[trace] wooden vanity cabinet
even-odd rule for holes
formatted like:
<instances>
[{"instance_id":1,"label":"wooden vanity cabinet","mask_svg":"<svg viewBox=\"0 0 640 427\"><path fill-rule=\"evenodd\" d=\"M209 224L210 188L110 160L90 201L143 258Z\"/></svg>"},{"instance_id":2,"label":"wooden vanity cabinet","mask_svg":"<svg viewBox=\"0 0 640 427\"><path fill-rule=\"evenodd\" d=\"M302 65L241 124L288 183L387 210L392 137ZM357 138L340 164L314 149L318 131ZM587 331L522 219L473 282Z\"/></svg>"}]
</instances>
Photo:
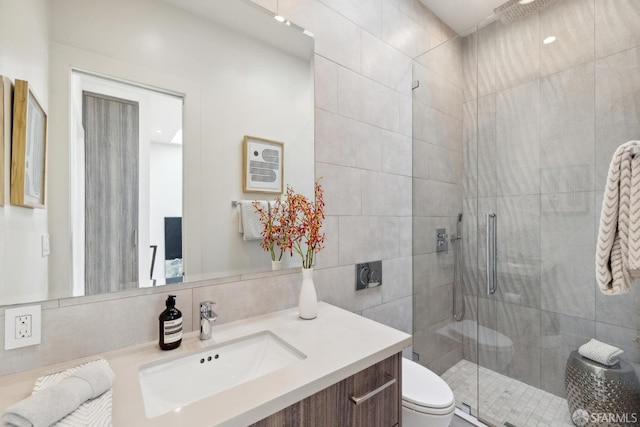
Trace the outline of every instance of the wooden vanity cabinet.
<instances>
[{"instance_id":1,"label":"wooden vanity cabinet","mask_svg":"<svg viewBox=\"0 0 640 427\"><path fill-rule=\"evenodd\" d=\"M400 425L401 409L401 354L398 353L353 375L252 425L256 427L292 427L296 426L311 427L325 427L329 426L344 427L391 427ZM352 398L361 398L360 403L356 404Z\"/></svg>"}]
</instances>

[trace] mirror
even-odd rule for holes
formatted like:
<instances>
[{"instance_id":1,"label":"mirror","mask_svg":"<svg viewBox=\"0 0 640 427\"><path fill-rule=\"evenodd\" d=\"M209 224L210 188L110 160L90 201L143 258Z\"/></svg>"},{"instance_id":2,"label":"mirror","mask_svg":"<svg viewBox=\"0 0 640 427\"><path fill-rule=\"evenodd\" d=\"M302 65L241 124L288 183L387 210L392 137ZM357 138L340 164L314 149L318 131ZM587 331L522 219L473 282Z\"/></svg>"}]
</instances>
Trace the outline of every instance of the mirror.
<instances>
[{"instance_id":1,"label":"mirror","mask_svg":"<svg viewBox=\"0 0 640 427\"><path fill-rule=\"evenodd\" d=\"M243 200L274 200L275 194L243 193L242 170L242 143L246 135L284 143L283 181L307 196L313 196L313 39L299 27L276 21L273 15L244 0L195 0L188 2L177 0L40 0L48 6L48 110L47 197L45 211L50 250L44 269L48 272L34 285L21 291L24 281L19 271L11 275L13 284L0 284L0 305L69 297L86 294L82 286L77 286L78 258L73 255L78 226L71 189L77 182L78 159L73 148L74 135L85 130L73 125L74 73L78 72L129 83L183 98L182 167L182 249L184 282L271 270L269 255L259 247L259 241L244 241L238 230L238 212L231 202ZM16 269L26 269L43 264L38 241L29 245ZM153 253L141 250L139 286L154 286L149 274ZM152 245L149 235L149 215L148 211L139 221L140 247ZM150 172L140 170L140 183L150 187ZM122 289L105 277L105 292ZM157 252L155 266L165 261L165 255ZM301 265L291 258L288 267ZM2 209L25 209L5 205Z\"/></svg>"}]
</instances>

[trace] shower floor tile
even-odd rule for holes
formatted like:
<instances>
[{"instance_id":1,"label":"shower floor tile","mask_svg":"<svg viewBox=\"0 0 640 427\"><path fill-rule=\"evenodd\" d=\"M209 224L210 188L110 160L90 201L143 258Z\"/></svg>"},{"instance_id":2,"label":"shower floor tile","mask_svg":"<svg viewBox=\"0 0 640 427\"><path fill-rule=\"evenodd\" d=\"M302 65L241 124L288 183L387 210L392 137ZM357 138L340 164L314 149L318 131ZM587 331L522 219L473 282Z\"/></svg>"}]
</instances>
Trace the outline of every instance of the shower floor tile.
<instances>
[{"instance_id":1,"label":"shower floor tile","mask_svg":"<svg viewBox=\"0 0 640 427\"><path fill-rule=\"evenodd\" d=\"M564 399L483 367L479 367L475 364L466 360L462 360L445 372L442 377L452 389L458 405L464 403L471 406L473 415L477 415L479 403L482 418L497 425L511 425L517 427L573 427L567 403ZM477 398L478 374L481 382L480 402Z\"/></svg>"}]
</instances>

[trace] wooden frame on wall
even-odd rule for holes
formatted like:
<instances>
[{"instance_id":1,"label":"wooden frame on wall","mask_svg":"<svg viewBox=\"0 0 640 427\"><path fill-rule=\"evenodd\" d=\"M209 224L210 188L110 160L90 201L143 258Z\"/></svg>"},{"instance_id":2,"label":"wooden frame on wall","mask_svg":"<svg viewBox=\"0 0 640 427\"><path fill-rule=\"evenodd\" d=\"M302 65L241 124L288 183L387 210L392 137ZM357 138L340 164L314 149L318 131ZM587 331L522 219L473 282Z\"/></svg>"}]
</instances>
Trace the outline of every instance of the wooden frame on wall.
<instances>
[{"instance_id":1,"label":"wooden frame on wall","mask_svg":"<svg viewBox=\"0 0 640 427\"><path fill-rule=\"evenodd\" d=\"M45 204L46 152L47 116L45 111L26 81L16 79L14 91L13 130L12 138L10 202L14 205L35 208L44 208Z\"/></svg>"},{"instance_id":2,"label":"wooden frame on wall","mask_svg":"<svg viewBox=\"0 0 640 427\"><path fill-rule=\"evenodd\" d=\"M243 192L269 193L278 194L282 194L283 190L284 176L284 143L256 137L244 135L243 144Z\"/></svg>"},{"instance_id":3,"label":"wooden frame on wall","mask_svg":"<svg viewBox=\"0 0 640 427\"><path fill-rule=\"evenodd\" d=\"M5 186L5 170L4 166L5 162L5 156L4 158L5 148L4 138L5 128L5 122L4 105L5 101L4 86L5 78L0 74L0 206L4 206L5 202L5 194L4 190Z\"/></svg>"}]
</instances>

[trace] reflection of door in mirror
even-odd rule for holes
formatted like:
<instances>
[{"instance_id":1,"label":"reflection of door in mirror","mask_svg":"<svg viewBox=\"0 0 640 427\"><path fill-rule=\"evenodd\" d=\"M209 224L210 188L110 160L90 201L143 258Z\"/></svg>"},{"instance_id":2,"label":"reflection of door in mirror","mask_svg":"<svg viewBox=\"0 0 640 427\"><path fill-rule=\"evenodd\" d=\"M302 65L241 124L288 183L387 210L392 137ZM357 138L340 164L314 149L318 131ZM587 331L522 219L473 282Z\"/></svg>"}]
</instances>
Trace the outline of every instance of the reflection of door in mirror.
<instances>
[{"instance_id":1,"label":"reflection of door in mirror","mask_svg":"<svg viewBox=\"0 0 640 427\"><path fill-rule=\"evenodd\" d=\"M138 258L137 253L138 203L139 107L139 103L85 91L82 98L83 112L82 120L85 136L85 295L92 295L122 289L137 288Z\"/></svg>"},{"instance_id":2,"label":"reflection of door in mirror","mask_svg":"<svg viewBox=\"0 0 640 427\"><path fill-rule=\"evenodd\" d=\"M72 120L78 130L71 142L73 173L71 195L72 217L72 255L74 295L90 295L167 283L165 261L152 256L149 247L157 247L157 254L165 255L166 238L165 223L167 218L182 218L182 98L156 89L144 88L131 83L100 77L84 72L72 73Z\"/></svg>"}]
</instances>

